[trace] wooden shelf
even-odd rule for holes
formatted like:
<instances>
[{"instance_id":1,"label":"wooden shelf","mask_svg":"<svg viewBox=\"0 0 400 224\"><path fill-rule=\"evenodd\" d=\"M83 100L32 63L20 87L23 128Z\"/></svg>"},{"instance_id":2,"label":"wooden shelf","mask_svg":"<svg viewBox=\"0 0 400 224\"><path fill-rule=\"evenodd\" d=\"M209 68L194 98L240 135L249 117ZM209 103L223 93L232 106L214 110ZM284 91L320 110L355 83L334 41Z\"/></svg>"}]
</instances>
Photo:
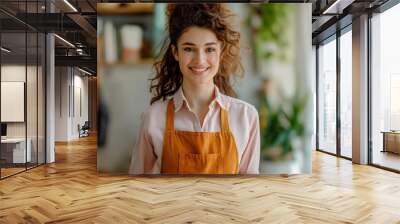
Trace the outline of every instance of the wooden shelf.
<instances>
[{"instance_id":1,"label":"wooden shelf","mask_svg":"<svg viewBox=\"0 0 400 224\"><path fill-rule=\"evenodd\" d=\"M97 12L100 14L122 14L149 13L153 13L154 9L154 3L97 3Z\"/></svg>"}]
</instances>

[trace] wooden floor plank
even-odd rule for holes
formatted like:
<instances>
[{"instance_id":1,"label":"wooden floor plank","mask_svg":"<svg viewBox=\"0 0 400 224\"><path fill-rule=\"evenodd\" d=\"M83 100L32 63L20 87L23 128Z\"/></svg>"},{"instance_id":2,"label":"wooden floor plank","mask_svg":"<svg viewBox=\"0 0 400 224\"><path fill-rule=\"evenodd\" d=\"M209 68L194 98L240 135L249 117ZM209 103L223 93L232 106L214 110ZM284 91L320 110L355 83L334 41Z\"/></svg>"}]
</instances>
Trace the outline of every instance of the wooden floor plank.
<instances>
[{"instance_id":1,"label":"wooden floor plank","mask_svg":"<svg viewBox=\"0 0 400 224\"><path fill-rule=\"evenodd\" d=\"M309 175L280 176L238 177L182 177L134 177L123 175L98 174L96 170L96 140L94 136L75 141L56 145L56 163L42 166L0 181L0 223L400 223L400 175L373 167L353 164L349 161L318 152L313 152L313 173Z\"/></svg>"}]
</instances>

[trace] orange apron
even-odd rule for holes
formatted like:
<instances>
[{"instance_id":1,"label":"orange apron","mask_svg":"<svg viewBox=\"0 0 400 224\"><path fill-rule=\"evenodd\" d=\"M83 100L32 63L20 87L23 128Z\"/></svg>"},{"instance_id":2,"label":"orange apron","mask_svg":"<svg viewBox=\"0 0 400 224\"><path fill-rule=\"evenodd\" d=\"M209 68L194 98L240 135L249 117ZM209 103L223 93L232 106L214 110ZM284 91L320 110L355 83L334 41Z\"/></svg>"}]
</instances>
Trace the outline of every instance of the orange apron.
<instances>
[{"instance_id":1,"label":"orange apron","mask_svg":"<svg viewBox=\"0 0 400 224\"><path fill-rule=\"evenodd\" d=\"M165 132L162 156L161 173L168 174L238 174L238 154L234 138L229 128L227 111L222 108L220 110L220 132L198 132L180 131L174 130L174 107L173 100L169 100L167 108L166 130Z\"/></svg>"}]
</instances>

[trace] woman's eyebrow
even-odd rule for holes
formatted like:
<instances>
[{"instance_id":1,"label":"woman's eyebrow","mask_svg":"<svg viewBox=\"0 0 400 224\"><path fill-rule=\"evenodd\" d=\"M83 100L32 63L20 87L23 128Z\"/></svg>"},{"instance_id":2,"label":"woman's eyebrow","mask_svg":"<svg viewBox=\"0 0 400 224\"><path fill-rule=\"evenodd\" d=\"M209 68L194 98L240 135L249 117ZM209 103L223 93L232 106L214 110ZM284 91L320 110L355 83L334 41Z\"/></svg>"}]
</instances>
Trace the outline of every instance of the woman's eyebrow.
<instances>
[{"instance_id":1,"label":"woman's eyebrow","mask_svg":"<svg viewBox=\"0 0 400 224\"><path fill-rule=\"evenodd\" d=\"M189 42L184 42L186 43L182 43L182 45L196 46L196 44ZM211 42L204 44L208 46L209 45L215 45L218 43L214 42Z\"/></svg>"},{"instance_id":2,"label":"woman's eyebrow","mask_svg":"<svg viewBox=\"0 0 400 224\"><path fill-rule=\"evenodd\" d=\"M194 43L186 42L184 43L182 43L182 45L186 45L195 46L195 44Z\"/></svg>"}]
</instances>

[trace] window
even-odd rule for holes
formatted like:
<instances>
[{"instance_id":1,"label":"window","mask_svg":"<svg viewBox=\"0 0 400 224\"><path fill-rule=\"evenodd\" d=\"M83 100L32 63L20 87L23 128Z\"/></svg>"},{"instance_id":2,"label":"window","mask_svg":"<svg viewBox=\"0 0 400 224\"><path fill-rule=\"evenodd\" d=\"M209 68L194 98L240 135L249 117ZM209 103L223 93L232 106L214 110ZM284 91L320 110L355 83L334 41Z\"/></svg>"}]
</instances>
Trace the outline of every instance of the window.
<instances>
[{"instance_id":1,"label":"window","mask_svg":"<svg viewBox=\"0 0 400 224\"><path fill-rule=\"evenodd\" d=\"M333 40L323 45L320 45L318 49L318 96L318 115L319 119L318 126L318 149L332 153L336 153L336 41L334 38Z\"/></svg>"},{"instance_id":2,"label":"window","mask_svg":"<svg viewBox=\"0 0 400 224\"><path fill-rule=\"evenodd\" d=\"M341 120L340 131L341 138L340 142L341 144L340 148L341 156L352 158L352 33L350 29L349 31L341 35L340 40L340 122Z\"/></svg>"},{"instance_id":3,"label":"window","mask_svg":"<svg viewBox=\"0 0 400 224\"><path fill-rule=\"evenodd\" d=\"M37 166L41 164L45 163L45 60L46 56L45 49L45 34L33 28L27 26L22 22L16 20L3 12L0 12L3 21L0 25L0 86L2 102L0 106L1 115L2 139L0 146L0 178L4 178ZM45 2L41 1L30 2L22 1L11 1L3 3L18 11L18 14L22 16L26 13L39 13Z\"/></svg>"},{"instance_id":4,"label":"window","mask_svg":"<svg viewBox=\"0 0 400 224\"><path fill-rule=\"evenodd\" d=\"M371 36L372 44L372 53L371 57L372 61L371 82L371 119L372 161L373 164L397 170L400 170L400 100L400 64L398 60L398 55L400 51L400 32L397 27L400 20L400 5L397 5L381 13L374 15L371 20L372 38Z\"/></svg>"}]
</instances>

